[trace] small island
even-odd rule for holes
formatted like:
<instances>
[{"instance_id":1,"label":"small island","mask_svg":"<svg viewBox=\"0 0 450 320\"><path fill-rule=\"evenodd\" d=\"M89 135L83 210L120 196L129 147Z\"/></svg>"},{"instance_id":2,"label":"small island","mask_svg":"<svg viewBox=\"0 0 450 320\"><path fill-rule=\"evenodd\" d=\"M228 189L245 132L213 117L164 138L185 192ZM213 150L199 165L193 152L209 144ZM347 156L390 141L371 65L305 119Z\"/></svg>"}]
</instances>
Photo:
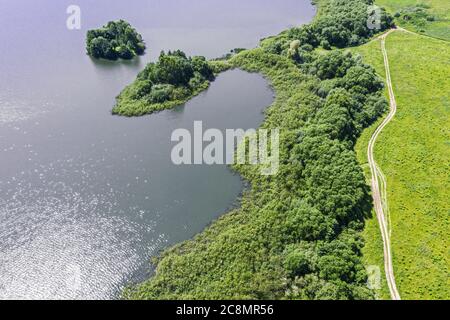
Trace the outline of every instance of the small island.
<instances>
[{"instance_id":1,"label":"small island","mask_svg":"<svg viewBox=\"0 0 450 320\"><path fill-rule=\"evenodd\" d=\"M117 103L113 110L113 114L124 116L139 116L174 107L183 103L208 88L211 81L215 80L215 74L221 66L221 62L213 62L207 61L205 57L201 56L187 57L183 51L178 50L173 52L161 52L158 61L149 63L132 84L125 88L117 98Z\"/></svg>"},{"instance_id":2,"label":"small island","mask_svg":"<svg viewBox=\"0 0 450 320\"><path fill-rule=\"evenodd\" d=\"M87 33L86 47L88 55L99 60L101 58L114 61L119 59L130 60L139 55L143 55L145 51L146 47L141 35L127 22L123 20L109 22L100 29L90 30Z\"/></svg>"}]
</instances>

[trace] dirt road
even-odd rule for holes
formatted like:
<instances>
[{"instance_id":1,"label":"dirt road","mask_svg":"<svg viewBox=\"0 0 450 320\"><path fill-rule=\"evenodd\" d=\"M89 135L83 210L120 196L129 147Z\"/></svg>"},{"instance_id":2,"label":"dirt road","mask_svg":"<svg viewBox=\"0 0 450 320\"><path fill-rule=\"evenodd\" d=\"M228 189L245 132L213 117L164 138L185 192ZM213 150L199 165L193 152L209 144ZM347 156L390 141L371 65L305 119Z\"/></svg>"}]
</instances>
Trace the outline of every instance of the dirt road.
<instances>
[{"instance_id":1,"label":"dirt road","mask_svg":"<svg viewBox=\"0 0 450 320\"><path fill-rule=\"evenodd\" d=\"M382 235L384 250L385 271L390 294L393 300L401 300L396 284L392 259L392 255L390 234L387 216L387 196L380 190L382 184L385 189L386 183L379 184L384 181L384 177L375 160L374 155L374 151L375 145L380 134L396 115L397 110L397 106L394 93L392 86L388 55L385 46L386 39L390 33L394 32L396 30L391 30L380 37L382 50L386 72L386 83L388 88L390 100L390 111L387 117L377 129L371 138L368 148L368 159L372 176L372 193L374 202L374 206Z\"/></svg>"}]
</instances>

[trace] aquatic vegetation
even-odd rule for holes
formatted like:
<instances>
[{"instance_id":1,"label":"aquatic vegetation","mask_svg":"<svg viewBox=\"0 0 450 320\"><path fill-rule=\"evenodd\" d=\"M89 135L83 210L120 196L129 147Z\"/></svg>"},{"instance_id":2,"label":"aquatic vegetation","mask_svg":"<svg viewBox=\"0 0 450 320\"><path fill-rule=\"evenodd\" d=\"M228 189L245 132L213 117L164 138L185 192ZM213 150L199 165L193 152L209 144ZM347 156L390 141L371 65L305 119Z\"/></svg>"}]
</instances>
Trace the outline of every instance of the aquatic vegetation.
<instances>
[{"instance_id":1,"label":"aquatic vegetation","mask_svg":"<svg viewBox=\"0 0 450 320\"><path fill-rule=\"evenodd\" d=\"M141 35L127 22L123 20L109 22L102 28L94 30L89 30L87 33L86 48L88 55L97 59L101 58L109 60L115 60L119 59L129 60L134 58L135 56L144 54L146 47Z\"/></svg>"}]
</instances>

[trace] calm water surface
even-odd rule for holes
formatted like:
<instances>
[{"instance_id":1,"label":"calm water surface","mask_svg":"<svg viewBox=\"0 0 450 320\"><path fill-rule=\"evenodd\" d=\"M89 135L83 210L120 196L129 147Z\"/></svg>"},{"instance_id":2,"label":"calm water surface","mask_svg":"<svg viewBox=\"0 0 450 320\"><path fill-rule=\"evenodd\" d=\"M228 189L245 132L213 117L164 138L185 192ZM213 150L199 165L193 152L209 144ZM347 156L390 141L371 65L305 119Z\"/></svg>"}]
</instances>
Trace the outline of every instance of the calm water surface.
<instances>
[{"instance_id":1,"label":"calm water surface","mask_svg":"<svg viewBox=\"0 0 450 320\"><path fill-rule=\"evenodd\" d=\"M51 299L109 299L118 297L123 286L143 279L150 272L149 259L168 245L190 238L233 205L242 189L242 181L225 166L173 166L170 160L172 130L179 128L192 129L194 121L202 119L206 128L255 128L263 121L262 111L273 101L273 94L262 77L237 70L221 74L209 90L183 106L151 116L131 119L110 116L115 97L149 61L154 60L162 49L184 49L187 53L217 57L236 47L254 47L262 37L276 33L288 27L309 21L315 12L308 0L251 0L243 1L189 0L119 1L105 0L49 1L0 0L0 298ZM86 30L120 18L127 20L141 32L149 48L146 56L127 63L94 62L84 54L84 37ZM82 9L82 31L66 30L66 8L75 2Z\"/></svg>"}]
</instances>

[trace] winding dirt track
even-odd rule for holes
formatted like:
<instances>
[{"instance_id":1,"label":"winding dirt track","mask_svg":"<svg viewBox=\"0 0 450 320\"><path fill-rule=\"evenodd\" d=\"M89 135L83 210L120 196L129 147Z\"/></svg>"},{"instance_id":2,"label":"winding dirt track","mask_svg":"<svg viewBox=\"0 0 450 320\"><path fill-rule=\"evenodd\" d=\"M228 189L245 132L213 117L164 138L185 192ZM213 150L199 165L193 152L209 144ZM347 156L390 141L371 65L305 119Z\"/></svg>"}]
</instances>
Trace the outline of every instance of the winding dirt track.
<instances>
[{"instance_id":1,"label":"winding dirt track","mask_svg":"<svg viewBox=\"0 0 450 320\"><path fill-rule=\"evenodd\" d=\"M374 151L375 145L380 134L396 115L397 110L397 106L394 93L392 86L388 55L385 44L387 36L396 30L391 30L380 37L382 50L386 72L386 83L388 88L390 100L390 111L387 117L377 129L371 138L368 148L368 160L372 176L372 193L374 202L374 206L382 235L384 250L385 271L390 294L393 300L401 300L396 284L392 259L390 232L387 216L388 207L386 194L379 189L386 188L386 182L384 181L384 177L375 160L374 155ZM380 185L380 179L382 183Z\"/></svg>"}]
</instances>

